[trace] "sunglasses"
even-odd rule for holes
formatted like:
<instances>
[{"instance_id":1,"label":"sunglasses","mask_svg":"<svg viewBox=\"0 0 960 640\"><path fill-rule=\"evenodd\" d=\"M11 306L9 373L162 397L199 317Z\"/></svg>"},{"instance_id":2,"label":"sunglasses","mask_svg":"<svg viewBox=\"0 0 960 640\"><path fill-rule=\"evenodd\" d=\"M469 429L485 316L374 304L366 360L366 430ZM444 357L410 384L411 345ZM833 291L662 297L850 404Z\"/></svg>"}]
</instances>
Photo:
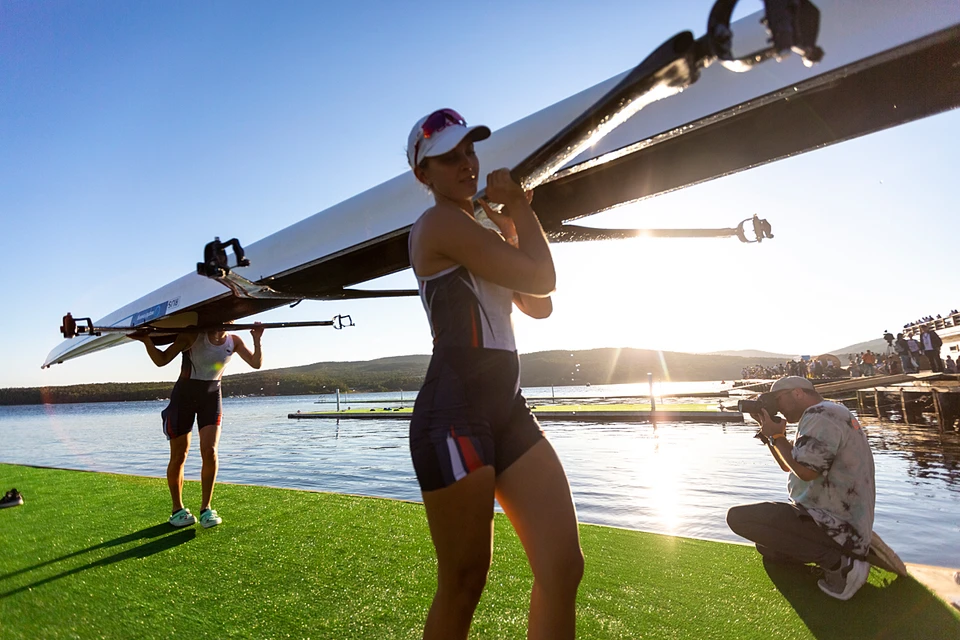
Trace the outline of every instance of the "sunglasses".
<instances>
[{"instance_id":1,"label":"sunglasses","mask_svg":"<svg viewBox=\"0 0 960 640\"><path fill-rule=\"evenodd\" d=\"M434 112L428 116L421 127L424 139L428 139L451 124L466 126L466 121L460 114L451 109L441 109Z\"/></svg>"},{"instance_id":2,"label":"sunglasses","mask_svg":"<svg viewBox=\"0 0 960 640\"><path fill-rule=\"evenodd\" d=\"M427 139L443 130L450 125L454 125L467 126L464 118L454 110L445 108L434 112L429 115L421 126L421 134L418 138L414 148L414 158L419 160L419 150L422 140Z\"/></svg>"}]
</instances>

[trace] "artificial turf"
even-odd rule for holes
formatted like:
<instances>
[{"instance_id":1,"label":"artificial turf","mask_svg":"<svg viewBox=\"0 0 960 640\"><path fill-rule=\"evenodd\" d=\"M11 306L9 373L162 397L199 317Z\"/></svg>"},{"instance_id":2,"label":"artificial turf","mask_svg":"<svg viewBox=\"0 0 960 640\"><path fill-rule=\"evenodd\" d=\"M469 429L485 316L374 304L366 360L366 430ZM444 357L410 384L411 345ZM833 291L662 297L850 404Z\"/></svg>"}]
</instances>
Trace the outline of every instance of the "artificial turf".
<instances>
[{"instance_id":1,"label":"artificial turf","mask_svg":"<svg viewBox=\"0 0 960 640\"><path fill-rule=\"evenodd\" d=\"M230 484L218 484L215 501L225 524L205 531L197 526L176 530L165 524L170 501L163 479L37 468L0 464L0 488L17 487L26 498L23 506L0 510L0 638L417 638L435 586L435 562L422 506L398 501ZM868 584L848 603L837 602L821 594L811 571L763 564L753 548L589 525L580 526L587 569L578 596L578 638L821 638L960 638L960 616L914 580L872 569ZM523 638L532 575L508 520L497 515L494 564L472 628L471 638ZM186 503L196 509L200 490L198 483L186 483Z\"/></svg>"}]
</instances>

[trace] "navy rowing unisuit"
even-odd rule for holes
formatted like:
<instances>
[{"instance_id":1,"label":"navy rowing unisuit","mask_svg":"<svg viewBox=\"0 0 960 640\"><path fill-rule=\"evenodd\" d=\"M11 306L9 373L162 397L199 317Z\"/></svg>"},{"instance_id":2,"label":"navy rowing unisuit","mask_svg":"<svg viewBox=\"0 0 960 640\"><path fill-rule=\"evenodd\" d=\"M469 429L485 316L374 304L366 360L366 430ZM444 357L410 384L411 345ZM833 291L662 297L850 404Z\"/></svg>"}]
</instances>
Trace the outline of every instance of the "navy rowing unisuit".
<instances>
[{"instance_id":1,"label":"navy rowing unisuit","mask_svg":"<svg viewBox=\"0 0 960 640\"><path fill-rule=\"evenodd\" d=\"M512 323L513 291L480 278L458 265L426 277L417 276L420 293L434 339L434 349L423 386L416 400L410 427L410 448L417 477L423 492L447 487L482 466L490 465L500 474L544 436L520 392L519 377L519 360L516 350Z\"/></svg>"}]
</instances>

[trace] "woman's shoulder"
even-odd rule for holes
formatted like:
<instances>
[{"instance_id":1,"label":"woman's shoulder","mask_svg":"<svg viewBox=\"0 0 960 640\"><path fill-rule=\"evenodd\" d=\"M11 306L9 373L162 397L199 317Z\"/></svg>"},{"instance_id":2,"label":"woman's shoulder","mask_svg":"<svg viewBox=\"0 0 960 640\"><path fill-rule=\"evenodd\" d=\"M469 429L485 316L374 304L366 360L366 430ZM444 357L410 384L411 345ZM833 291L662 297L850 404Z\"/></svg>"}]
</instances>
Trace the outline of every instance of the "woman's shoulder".
<instances>
[{"instance_id":1,"label":"woman's shoulder","mask_svg":"<svg viewBox=\"0 0 960 640\"><path fill-rule=\"evenodd\" d=\"M481 228L475 219L453 204L439 203L425 210L416 221L411 229L411 243L424 247L445 245L447 240L454 237L468 237L474 227Z\"/></svg>"},{"instance_id":2,"label":"woman's shoulder","mask_svg":"<svg viewBox=\"0 0 960 640\"><path fill-rule=\"evenodd\" d=\"M460 224L471 221L471 217L455 205L447 203L438 203L426 209L414 223L414 227L422 229L428 227L453 225Z\"/></svg>"},{"instance_id":3,"label":"woman's shoulder","mask_svg":"<svg viewBox=\"0 0 960 640\"><path fill-rule=\"evenodd\" d=\"M180 333L174 341L179 342L183 347L185 351L193 347L196 343L200 335L199 333Z\"/></svg>"}]
</instances>

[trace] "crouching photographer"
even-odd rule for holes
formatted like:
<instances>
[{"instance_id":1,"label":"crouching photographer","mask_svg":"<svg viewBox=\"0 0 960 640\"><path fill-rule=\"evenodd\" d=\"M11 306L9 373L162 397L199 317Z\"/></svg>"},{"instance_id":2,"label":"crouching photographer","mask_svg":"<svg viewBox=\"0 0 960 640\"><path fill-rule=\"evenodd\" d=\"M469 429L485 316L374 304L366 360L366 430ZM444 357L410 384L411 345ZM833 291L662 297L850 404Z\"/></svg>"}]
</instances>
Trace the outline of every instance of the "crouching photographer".
<instances>
[{"instance_id":1,"label":"crouching photographer","mask_svg":"<svg viewBox=\"0 0 960 640\"><path fill-rule=\"evenodd\" d=\"M767 560L799 564L816 563L823 571L823 577L817 584L826 595L842 600L851 598L867 579L869 565L865 559L870 549L875 505L875 477L873 456L864 433L855 417L843 406L824 400L807 378L790 376L776 380L770 391L755 402L742 401L743 411L751 414L762 426L758 435L765 443L782 470L789 473L787 485L790 502L768 502L737 506L728 510L727 523L735 533L755 543L758 550ZM792 443L786 435L786 423L798 423L797 434ZM778 411L787 419L775 417Z\"/></svg>"}]
</instances>

